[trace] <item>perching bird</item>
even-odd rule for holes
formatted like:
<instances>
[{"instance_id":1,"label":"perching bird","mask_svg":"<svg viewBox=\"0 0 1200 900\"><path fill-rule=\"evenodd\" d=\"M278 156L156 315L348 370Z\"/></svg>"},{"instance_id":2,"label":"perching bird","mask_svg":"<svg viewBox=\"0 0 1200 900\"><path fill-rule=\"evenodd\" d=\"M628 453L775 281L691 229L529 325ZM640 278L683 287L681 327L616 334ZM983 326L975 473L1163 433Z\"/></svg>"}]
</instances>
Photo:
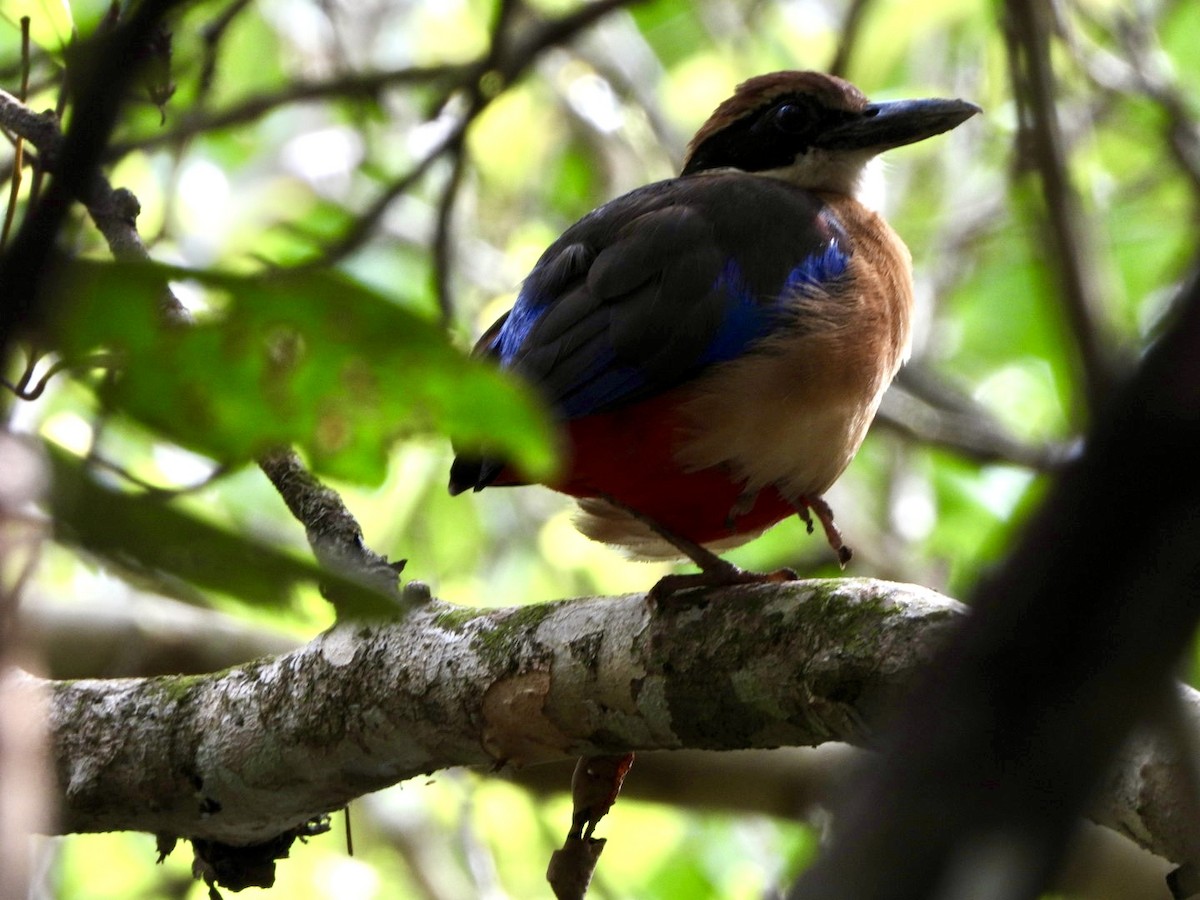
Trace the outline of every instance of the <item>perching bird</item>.
<instances>
[{"instance_id":1,"label":"perching bird","mask_svg":"<svg viewBox=\"0 0 1200 900\"><path fill-rule=\"evenodd\" d=\"M567 455L562 475L548 486L577 498L583 513L577 525L586 535L646 558L688 555L703 571L681 583L726 583L778 577L744 573L711 552L739 545L795 512L811 527L812 510L843 565L850 557L822 496L852 461L887 387L909 352L913 293L909 251L882 218L856 200L866 167L878 153L950 130L980 110L966 101L937 99L872 103L848 81L816 72L783 71L749 79L719 106L691 140L680 176L637 189L585 215L547 249L528 276L512 309L484 333L475 349L533 384L565 424ZM450 493L523 483L521 474L500 460L459 455L451 468Z\"/></svg>"}]
</instances>

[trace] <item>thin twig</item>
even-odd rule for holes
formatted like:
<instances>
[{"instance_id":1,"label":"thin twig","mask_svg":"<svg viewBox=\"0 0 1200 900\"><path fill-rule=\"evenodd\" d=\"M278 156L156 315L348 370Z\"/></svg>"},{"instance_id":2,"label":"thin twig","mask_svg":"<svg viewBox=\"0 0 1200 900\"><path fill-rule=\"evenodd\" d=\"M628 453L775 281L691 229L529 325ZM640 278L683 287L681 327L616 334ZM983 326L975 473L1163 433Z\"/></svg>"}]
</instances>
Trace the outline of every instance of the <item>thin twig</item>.
<instances>
[{"instance_id":1,"label":"thin twig","mask_svg":"<svg viewBox=\"0 0 1200 900\"><path fill-rule=\"evenodd\" d=\"M0 377L0 384L10 390L20 399L26 401L36 400L42 395L50 380L62 371L84 371L98 369L110 369L116 364L116 355L111 353L98 353L79 360L59 360L49 367L32 389L27 388L39 358L38 354L32 354L20 380L15 385Z\"/></svg>"},{"instance_id":2,"label":"thin twig","mask_svg":"<svg viewBox=\"0 0 1200 900\"><path fill-rule=\"evenodd\" d=\"M450 283L450 275L453 265L453 243L452 224L454 207L466 168L467 152L464 142L452 150L452 167L443 189L438 208L432 251L435 288L441 317L443 324L449 324L453 318L454 306Z\"/></svg>"},{"instance_id":3,"label":"thin twig","mask_svg":"<svg viewBox=\"0 0 1200 900\"><path fill-rule=\"evenodd\" d=\"M1017 100L1022 132L1029 142L1042 185L1053 258L1062 284L1061 294L1078 352L1086 397L1091 411L1100 408L1120 373L1110 327L1105 311L1107 299L1100 280L1093 230L1070 176L1056 102L1056 82L1050 57L1051 9L1036 0L1011 0L1006 5L1005 28L1014 96Z\"/></svg>"},{"instance_id":4,"label":"thin twig","mask_svg":"<svg viewBox=\"0 0 1200 900\"><path fill-rule=\"evenodd\" d=\"M122 466L92 451L88 458L88 465L113 473L156 499L167 500L177 497L198 492L205 489L229 473L231 469L226 465L218 465L200 480L190 485L167 487L150 482L134 474Z\"/></svg>"},{"instance_id":5,"label":"thin twig","mask_svg":"<svg viewBox=\"0 0 1200 900\"><path fill-rule=\"evenodd\" d=\"M5 213L3 225L0 229L0 251L5 247L15 217L22 179L24 148L24 139L18 136L14 143L14 155L12 165L10 197ZM21 36L22 73L19 100L24 103L28 95L30 41L29 37L30 19L27 15L20 18Z\"/></svg>"},{"instance_id":6,"label":"thin twig","mask_svg":"<svg viewBox=\"0 0 1200 900\"><path fill-rule=\"evenodd\" d=\"M828 71L832 74L842 77L847 77L849 69L851 55L857 43L861 28L870 0L853 0L846 12L839 31L840 37L834 56L829 65Z\"/></svg>"},{"instance_id":7,"label":"thin twig","mask_svg":"<svg viewBox=\"0 0 1200 900\"><path fill-rule=\"evenodd\" d=\"M470 76L461 86L469 90L469 102L466 110L444 137L419 161L405 173L392 181L368 208L359 215L344 235L309 265L323 266L338 262L358 250L374 231L376 225L395 199L410 190L426 173L434 162L463 142L471 124L503 90L515 82L547 50L566 42L604 16L615 10L644 0L599 0L569 14L542 22L512 39L498 44L494 41L486 56L468 69ZM502 24L507 18L502 14L498 21ZM454 92L450 90L445 97L447 101Z\"/></svg>"},{"instance_id":8,"label":"thin twig","mask_svg":"<svg viewBox=\"0 0 1200 900\"><path fill-rule=\"evenodd\" d=\"M1019 440L972 400L970 408L958 408L942 404L922 391L923 386L920 382L901 378L886 393L873 427L886 428L924 444L943 448L980 463L1005 463L1040 471L1052 471L1061 467L1077 451L1078 443L1048 444L1035 444Z\"/></svg>"},{"instance_id":9,"label":"thin twig","mask_svg":"<svg viewBox=\"0 0 1200 900\"><path fill-rule=\"evenodd\" d=\"M111 144L105 154L105 161L111 163L135 151L144 151L163 146L174 146L198 134L214 132L255 121L271 111L287 105L331 99L350 100L375 100L385 88L402 85L439 83L458 84L476 69L472 64L447 64L423 67L417 66L372 73L357 73L319 81L295 83L281 90L252 96L237 105L213 114L185 116L175 127L136 140Z\"/></svg>"},{"instance_id":10,"label":"thin twig","mask_svg":"<svg viewBox=\"0 0 1200 900\"><path fill-rule=\"evenodd\" d=\"M198 101L203 102L211 89L216 69L216 59L219 45L227 30L241 12L249 6L251 0L234 0L222 13L200 29L200 34L204 42L204 55L199 80Z\"/></svg>"},{"instance_id":11,"label":"thin twig","mask_svg":"<svg viewBox=\"0 0 1200 900\"><path fill-rule=\"evenodd\" d=\"M405 173L396 179L359 215L341 238L327 247L325 251L306 265L310 268L323 268L341 261L361 247L373 232L376 224L396 198L408 192L426 173L433 164L452 147L463 141L469 121L463 118L424 157Z\"/></svg>"},{"instance_id":12,"label":"thin twig","mask_svg":"<svg viewBox=\"0 0 1200 900\"><path fill-rule=\"evenodd\" d=\"M452 160L451 169L439 200L432 251L434 284L442 322L448 326L453 320L453 300L450 281L453 258L453 214L468 159L464 128L458 135L457 141L447 149ZM504 52L507 38L507 27L522 0L501 0L492 27L488 54L481 67L486 71L491 69ZM472 121L488 100L483 94L483 79L475 79L471 85L470 110L464 120Z\"/></svg>"}]
</instances>

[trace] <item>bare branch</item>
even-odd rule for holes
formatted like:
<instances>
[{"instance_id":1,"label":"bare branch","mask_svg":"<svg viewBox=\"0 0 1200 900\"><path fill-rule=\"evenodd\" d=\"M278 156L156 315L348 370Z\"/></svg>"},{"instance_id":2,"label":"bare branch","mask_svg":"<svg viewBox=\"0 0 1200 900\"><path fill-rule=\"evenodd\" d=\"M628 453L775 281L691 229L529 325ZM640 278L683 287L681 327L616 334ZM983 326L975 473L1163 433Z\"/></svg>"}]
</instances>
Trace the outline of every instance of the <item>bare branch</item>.
<instances>
[{"instance_id":1,"label":"bare branch","mask_svg":"<svg viewBox=\"0 0 1200 900\"><path fill-rule=\"evenodd\" d=\"M407 192L426 174L433 163L448 153L453 154L461 146L472 123L503 90L521 77L545 51L570 41L580 32L613 11L642 0L598 0L568 14L540 22L515 36L502 33L509 17L505 11L511 4L502 5L496 24L497 30L487 53L478 63L469 69L469 75L460 86L468 95L466 109L431 150L407 171L392 181L364 212L360 214L344 235L310 265L323 266L337 262L357 250L369 237L380 219L396 198Z\"/></svg>"},{"instance_id":2,"label":"bare branch","mask_svg":"<svg viewBox=\"0 0 1200 900\"><path fill-rule=\"evenodd\" d=\"M350 799L403 779L452 765L520 765L572 756L649 748L766 746L817 743L837 737L858 739L903 692L961 609L956 603L919 587L855 579L725 591L653 611L642 595L554 603L486 612L431 602L395 625L341 625L293 653L210 676L47 683L53 703L52 740L60 778L63 831L138 829L237 843L257 843Z\"/></svg>"},{"instance_id":3,"label":"bare branch","mask_svg":"<svg viewBox=\"0 0 1200 900\"><path fill-rule=\"evenodd\" d=\"M1164 116L1166 137L1178 165L1190 181L1194 193L1200 193L1200 124L1191 112L1189 99L1175 76L1164 63L1164 56L1156 30L1158 21L1149 17L1147 10L1141 9L1131 13L1116 11L1115 36L1125 54L1125 59L1093 44L1081 48L1078 55L1089 77L1106 91L1121 95L1138 94L1147 98L1160 108ZM1080 12L1085 15L1087 10L1081 7ZM1082 36L1077 36L1077 41L1082 42Z\"/></svg>"},{"instance_id":4,"label":"bare branch","mask_svg":"<svg viewBox=\"0 0 1200 900\"><path fill-rule=\"evenodd\" d=\"M1200 455L1200 383L1195 374L1200 340L1200 279L1194 278L1179 298L1172 328L1151 348L1135 375L1107 404L1088 435L1085 452L1062 470L1002 568L981 584L963 628L930 668L885 743L888 752L864 776L855 797L845 803L842 837L797 884L792 896L813 900L837 897L930 896L952 882L962 887L985 870L995 899L1035 897L1060 861L1072 821L1103 781L1112 759L1136 727L1163 721L1171 680L1200 620L1200 518L1200 476L1193 461ZM1178 767L1187 754L1174 747L1155 766L1125 767L1148 791L1169 770L1173 795L1190 780L1189 766ZM1184 848L1156 850L1195 867L1199 829L1178 834ZM1130 528L1113 527L1113 510L1130 514ZM1180 820L1195 805L1175 797Z\"/></svg>"},{"instance_id":5,"label":"bare branch","mask_svg":"<svg viewBox=\"0 0 1200 900\"><path fill-rule=\"evenodd\" d=\"M1106 297L1100 274L1092 229L1071 177L1056 104L1057 88L1050 57L1053 8L1036 0L1013 0L1006 4L1005 25L1014 95L1018 101L1021 127L1041 180L1053 256L1053 265L1062 280L1062 298L1078 349L1089 408L1094 412L1102 406L1120 372L1111 328L1106 311Z\"/></svg>"},{"instance_id":6,"label":"bare branch","mask_svg":"<svg viewBox=\"0 0 1200 900\"><path fill-rule=\"evenodd\" d=\"M102 596L57 599L35 590L27 591L18 613L17 632L22 646L35 654L40 666L55 678L116 677L209 673L234 666L262 656L282 654L296 648L301 642L284 633L250 625L231 615L155 595L132 592L124 599Z\"/></svg>"},{"instance_id":7,"label":"bare branch","mask_svg":"<svg viewBox=\"0 0 1200 900\"><path fill-rule=\"evenodd\" d=\"M420 582L412 582L404 590L400 590L398 577L405 565L405 559L392 563L366 546L359 524L337 493L324 485L306 469L296 453L289 449L281 449L263 456L259 461L260 468L277 489L295 518L304 525L309 543L318 562L324 567L375 591L395 602L397 612L413 604L428 601L428 589ZM339 607L339 597L325 592L334 607Z\"/></svg>"},{"instance_id":8,"label":"bare branch","mask_svg":"<svg viewBox=\"0 0 1200 900\"><path fill-rule=\"evenodd\" d=\"M288 655L203 677L42 683L51 694L52 749L59 777L63 831L135 829L241 844L259 843L365 793L416 775L452 765L515 765L632 750L694 748L726 749L865 740L911 686L962 613L960 604L921 588L861 578L721 590L651 609L642 595L579 600L493 611L464 609L433 602L412 613L402 625L338 627ZM1170 774L1178 764L1158 738L1145 737L1127 755L1122 776L1095 811L1097 820L1129 832L1145 846L1172 859L1191 852L1197 823L1171 817ZM1200 724L1200 693L1184 693L1191 719Z\"/></svg>"},{"instance_id":9,"label":"bare branch","mask_svg":"<svg viewBox=\"0 0 1200 900\"><path fill-rule=\"evenodd\" d=\"M60 147L62 139L57 118L53 112L37 113L12 94L0 88L0 126L27 140L43 152L53 153Z\"/></svg>"},{"instance_id":10,"label":"bare branch","mask_svg":"<svg viewBox=\"0 0 1200 900\"><path fill-rule=\"evenodd\" d=\"M452 321L454 308L451 286L451 273L453 266L453 239L451 227L454 209L467 165L467 149L460 139L458 146L452 150L452 167L446 183L443 187L438 207L432 254L435 288L442 321L446 325Z\"/></svg>"},{"instance_id":11,"label":"bare branch","mask_svg":"<svg viewBox=\"0 0 1200 900\"><path fill-rule=\"evenodd\" d=\"M918 364L909 364L884 396L874 427L887 428L926 444L946 448L981 463L1008 463L1040 471L1052 470L1062 465L1072 455L1074 444L1035 444L1020 440L970 397L956 391Z\"/></svg>"},{"instance_id":12,"label":"bare branch","mask_svg":"<svg viewBox=\"0 0 1200 900\"><path fill-rule=\"evenodd\" d=\"M204 43L204 53L199 82L199 96L202 100L206 98L212 86L216 68L217 55L222 39L239 14L250 5L250 0L233 0L225 10L199 30Z\"/></svg>"},{"instance_id":13,"label":"bare branch","mask_svg":"<svg viewBox=\"0 0 1200 900\"><path fill-rule=\"evenodd\" d=\"M105 239L114 257L119 260L139 262L149 260L149 254L137 231L136 222L141 205L131 192L123 188L114 189L108 180L98 172L93 175L87 188L78 198L84 205L97 228ZM0 126L6 127L38 148L41 167L57 172L64 141L57 118L52 112L36 113L8 92L0 89ZM186 322L191 316L169 288L164 288L161 309L169 321Z\"/></svg>"},{"instance_id":14,"label":"bare branch","mask_svg":"<svg viewBox=\"0 0 1200 900\"><path fill-rule=\"evenodd\" d=\"M0 259L0 294L7 300L0 308L0 366L8 353L18 330L45 314L43 298L47 276L52 270L57 237L74 199L83 198L91 207L100 160L116 123L128 83L135 70L128 63L158 29L162 20L181 0L146 0L134 6L126 19L102 37L95 37L77 49L90 64L81 66L76 85L74 114L56 155L53 180L29 210L13 240ZM118 216L129 213L129 203L121 197L115 210Z\"/></svg>"},{"instance_id":15,"label":"bare branch","mask_svg":"<svg viewBox=\"0 0 1200 900\"><path fill-rule=\"evenodd\" d=\"M112 162L136 150L148 150L163 146L173 146L202 133L214 132L255 121L275 109L291 104L334 99L375 101L386 88L404 85L426 84L445 85L447 89L462 82L476 69L475 64L448 64L423 67L417 66L378 72L353 73L319 81L299 81L277 91L254 95L235 105L215 113L186 115L172 128L132 141L113 144L106 153L105 161Z\"/></svg>"},{"instance_id":16,"label":"bare branch","mask_svg":"<svg viewBox=\"0 0 1200 900\"><path fill-rule=\"evenodd\" d=\"M834 56L829 65L828 71L833 74L844 78L848 76L851 55L858 40L864 18L870 4L870 0L852 0L843 18L842 24L839 30L840 37Z\"/></svg>"}]
</instances>

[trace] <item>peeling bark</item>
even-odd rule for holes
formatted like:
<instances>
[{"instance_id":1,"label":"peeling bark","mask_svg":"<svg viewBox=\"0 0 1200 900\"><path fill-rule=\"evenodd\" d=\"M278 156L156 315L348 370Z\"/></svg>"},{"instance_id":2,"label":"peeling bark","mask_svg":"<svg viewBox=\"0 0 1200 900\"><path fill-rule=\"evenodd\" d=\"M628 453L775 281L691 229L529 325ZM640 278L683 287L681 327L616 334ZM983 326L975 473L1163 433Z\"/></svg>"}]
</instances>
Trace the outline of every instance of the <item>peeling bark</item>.
<instances>
[{"instance_id":1,"label":"peeling bark","mask_svg":"<svg viewBox=\"0 0 1200 900\"><path fill-rule=\"evenodd\" d=\"M959 611L957 603L922 589L865 579L725 590L651 610L642 595L585 599L486 612L431 602L398 624L338 626L292 653L204 676L50 682L52 746L63 797L60 826L65 832L131 829L239 843L257 843L353 798L416 775L455 765L518 765L590 754L687 747L718 749L816 744L835 737L860 736L905 687Z\"/></svg>"},{"instance_id":2,"label":"peeling bark","mask_svg":"<svg viewBox=\"0 0 1200 900\"><path fill-rule=\"evenodd\" d=\"M396 624L339 626L291 653L205 676L42 682L51 699L51 744L59 779L62 832L140 830L239 845L261 843L365 793L449 766L505 766L635 750L695 748L722 749L815 745L831 740L866 743L964 612L959 603L919 587L862 578L734 588L684 596L653 609L642 595L585 599L490 611L430 603ZM1153 784L1170 784L1169 766L1178 763L1157 739L1142 738L1127 756L1128 778L1118 780L1093 817L1177 862L1192 852L1187 823L1152 813L1165 807ZM1189 691L1184 701L1200 710L1200 696ZM1133 781L1152 770L1160 777Z\"/></svg>"}]
</instances>

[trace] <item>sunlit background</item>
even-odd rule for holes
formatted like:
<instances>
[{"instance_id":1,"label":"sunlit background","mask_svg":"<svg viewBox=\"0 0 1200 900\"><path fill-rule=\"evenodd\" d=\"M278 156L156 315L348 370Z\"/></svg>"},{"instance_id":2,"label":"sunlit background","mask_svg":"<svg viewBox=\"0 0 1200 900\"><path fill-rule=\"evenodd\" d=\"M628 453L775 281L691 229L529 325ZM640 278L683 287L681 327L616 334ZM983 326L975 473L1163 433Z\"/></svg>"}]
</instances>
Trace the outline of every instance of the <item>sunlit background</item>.
<instances>
[{"instance_id":1,"label":"sunlit background","mask_svg":"<svg viewBox=\"0 0 1200 900\"><path fill-rule=\"evenodd\" d=\"M466 163L451 217L450 327L464 348L513 301L522 278L557 233L602 201L676 171L689 135L738 81L778 68L829 68L835 59L872 99L942 96L972 99L986 112L952 134L891 153L873 199L913 250L919 310L913 373L935 386L889 412L828 498L856 555L849 574L911 581L962 597L997 558L1041 490L1041 472L1070 452L1088 417L1077 358L1028 160L1014 144L1017 126L998 5L984 0L776 0L656 0L610 15L571 46L546 52L526 76L487 106L468 131ZM262 0L237 12L217 46L210 86L201 87L206 27L222 14L222 4L197 3L173 26L175 95L164 111L145 101L129 109L109 178L141 200L140 230L158 261L244 272L327 259L405 307L440 315L431 247L451 166L442 159L382 212L366 239L343 254L337 247L350 223L453 131L464 107L457 99L435 111L436 89L395 79L374 91L283 102L297 84L322 84L364 73L469 62L487 51L494 4L485 0L360 1ZM1137 92L1129 69L1150 68L1200 112L1200 3L1076 1L1062 4L1061 111L1075 181L1092 220L1107 334L1130 359L1151 339L1195 244L1200 163L1170 149L1163 105ZM397 445L382 485L336 484L376 551L409 561L404 576L426 582L445 601L500 606L647 589L670 567L631 561L573 531L571 503L538 487L449 498L445 487L451 452L445 441L422 439ZM355 856L346 856L339 817L332 834L295 847L280 867L276 896L292 898L521 898L547 896L545 865L571 818L568 799L537 797L501 779L456 770L407 783L353 804ZM600 829L610 840L591 895L597 898L762 898L789 882L817 845L816 826L767 816L689 810L683 796L678 807L623 800ZM215 465L120 419L99 419L91 390L60 378L37 401L18 406L15 425L79 453L92 448L146 482L168 487L203 485L174 501L198 516L307 556L304 534L260 472L251 466L211 480ZM122 833L44 840L38 847L44 895L83 900L206 896L182 848L157 868L152 837ZM31 607L143 619L169 603L68 550L50 548L32 587ZM332 612L316 593L301 593L286 611L249 608L234 598L204 597L225 619L202 615L190 626L197 642L226 640L230 626L266 640L301 642L332 622ZM791 520L730 557L750 568L792 567L808 576L838 573L825 542ZM935 440L920 415L937 394L993 438L985 454L952 428ZM54 106L53 58L35 67L33 107ZM16 72L18 32L0 18L0 74ZM71 0L79 31L93 30L106 2ZM139 671L143 661L133 658L96 658L87 675ZM102 240L84 223L71 237L88 254L107 256ZM203 316L212 298L184 282L178 295ZM261 111L218 127L201 127L260 98ZM528 8L549 15L576 8L569 2L536 2ZM0 2L9 17L42 5Z\"/></svg>"}]
</instances>

